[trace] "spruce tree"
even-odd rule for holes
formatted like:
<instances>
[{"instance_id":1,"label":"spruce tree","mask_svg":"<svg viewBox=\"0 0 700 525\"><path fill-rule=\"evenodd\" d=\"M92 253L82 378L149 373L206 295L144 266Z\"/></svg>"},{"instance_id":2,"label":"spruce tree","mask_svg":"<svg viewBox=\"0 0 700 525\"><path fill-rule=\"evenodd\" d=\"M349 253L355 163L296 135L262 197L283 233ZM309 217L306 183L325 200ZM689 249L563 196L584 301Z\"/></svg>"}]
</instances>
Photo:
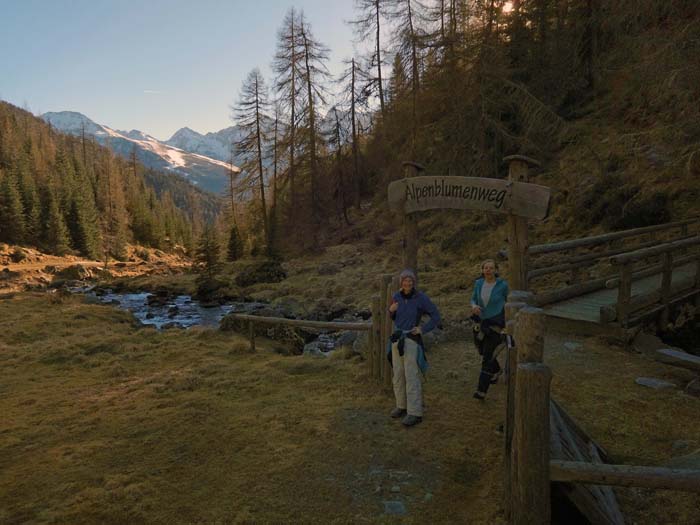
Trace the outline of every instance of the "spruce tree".
<instances>
[{"instance_id":1,"label":"spruce tree","mask_svg":"<svg viewBox=\"0 0 700 525\"><path fill-rule=\"evenodd\" d=\"M42 225L43 229L42 240L43 247L51 253L61 256L66 254L70 250L69 243L69 234L64 217L59 208L58 200L53 189L47 188L45 192L43 211Z\"/></svg>"},{"instance_id":2,"label":"spruce tree","mask_svg":"<svg viewBox=\"0 0 700 525\"><path fill-rule=\"evenodd\" d=\"M0 172L0 240L12 244L20 244L24 242L25 232L25 221L24 212L19 192L15 178L11 173L4 173Z\"/></svg>"},{"instance_id":3,"label":"spruce tree","mask_svg":"<svg viewBox=\"0 0 700 525\"><path fill-rule=\"evenodd\" d=\"M230 230L227 248L227 259L232 262L238 260L243 254L244 247L243 242L236 224L234 224Z\"/></svg>"},{"instance_id":4,"label":"spruce tree","mask_svg":"<svg viewBox=\"0 0 700 525\"><path fill-rule=\"evenodd\" d=\"M195 254L195 262L201 266L204 274L210 281L219 272L221 267L220 252L220 247L216 232L213 226L207 225L204 229L198 243Z\"/></svg>"}]
</instances>

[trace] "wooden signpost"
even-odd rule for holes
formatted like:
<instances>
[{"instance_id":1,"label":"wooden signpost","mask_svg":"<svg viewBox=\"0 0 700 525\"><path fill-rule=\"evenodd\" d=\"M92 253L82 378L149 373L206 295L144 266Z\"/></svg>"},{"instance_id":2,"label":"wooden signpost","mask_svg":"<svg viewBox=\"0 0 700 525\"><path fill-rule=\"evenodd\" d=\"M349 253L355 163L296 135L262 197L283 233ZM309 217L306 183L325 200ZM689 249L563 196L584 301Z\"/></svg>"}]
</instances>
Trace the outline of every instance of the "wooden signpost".
<instances>
[{"instance_id":1,"label":"wooden signpost","mask_svg":"<svg viewBox=\"0 0 700 525\"><path fill-rule=\"evenodd\" d=\"M529 166L539 166L538 161L519 155L514 155L503 159L509 163L509 180L478 177L439 176L418 176L424 169L421 165L413 162L403 162L405 178L390 183L388 187L388 202L391 207L403 213L404 222L403 267L412 269L418 276L418 230L416 213L436 209L456 209L509 215L509 285L512 289L527 290L527 255L528 241L527 220L542 220L548 216L551 193L550 187L527 183Z\"/></svg>"},{"instance_id":2,"label":"wooden signpost","mask_svg":"<svg viewBox=\"0 0 700 525\"><path fill-rule=\"evenodd\" d=\"M550 196L550 188L538 185L491 178L444 176L421 176L402 179L392 182L388 189L389 204L402 210L407 214L434 209L457 209L516 215L522 217L541 220L547 216Z\"/></svg>"}]
</instances>

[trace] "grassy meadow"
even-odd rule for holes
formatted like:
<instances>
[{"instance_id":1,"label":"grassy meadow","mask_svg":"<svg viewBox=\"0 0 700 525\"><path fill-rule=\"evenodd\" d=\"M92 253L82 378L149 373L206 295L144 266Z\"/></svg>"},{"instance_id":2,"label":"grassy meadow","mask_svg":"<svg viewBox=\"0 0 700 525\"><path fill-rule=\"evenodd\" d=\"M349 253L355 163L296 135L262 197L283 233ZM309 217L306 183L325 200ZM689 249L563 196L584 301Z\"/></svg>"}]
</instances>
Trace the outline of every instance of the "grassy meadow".
<instances>
[{"instance_id":1,"label":"grassy meadow","mask_svg":"<svg viewBox=\"0 0 700 525\"><path fill-rule=\"evenodd\" d=\"M502 420L504 387L497 384L484 404L470 398L480 366L475 350L462 340L445 341L430 348L431 369L425 386L426 420L409 431L387 416L393 397L369 380L361 358L345 359L341 353L325 359L280 355L278 343L261 339L253 355L242 336L208 329L158 331L138 326L129 313L85 302L80 298L25 293L0 299L0 499L0 523L461 523L502 524L501 436L495 431ZM607 450L615 461L637 464L659 464L669 457L674 440L692 440L700 447L699 400L667 391L654 391L634 385L635 376L649 375L679 380L682 373L588 338L576 352L563 349L563 340L550 336L545 357L554 370L554 395ZM621 505L635 523L697 524L698 496L664 491L620 490ZM407 514L397 517L385 512L387 502L403 502Z\"/></svg>"}]
</instances>

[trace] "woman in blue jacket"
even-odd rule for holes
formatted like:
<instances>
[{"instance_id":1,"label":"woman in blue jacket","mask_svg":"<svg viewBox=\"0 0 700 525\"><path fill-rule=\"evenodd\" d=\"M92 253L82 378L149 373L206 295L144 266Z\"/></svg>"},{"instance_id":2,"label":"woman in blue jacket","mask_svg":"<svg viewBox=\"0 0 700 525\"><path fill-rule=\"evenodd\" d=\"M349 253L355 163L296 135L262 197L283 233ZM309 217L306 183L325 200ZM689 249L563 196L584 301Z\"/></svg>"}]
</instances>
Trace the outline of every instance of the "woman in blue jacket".
<instances>
[{"instance_id":1,"label":"woman in blue jacket","mask_svg":"<svg viewBox=\"0 0 700 525\"><path fill-rule=\"evenodd\" d=\"M438 309L424 293L415 289L416 276L411 270L406 269L400 273L400 283L401 289L394 294L388 310L394 322L394 331L387 349L393 371L392 380L396 403L396 407L391 412L391 418L402 418L403 426L410 427L422 422L423 402L421 376L427 366L421 334L428 333L440 324L440 315ZM429 316L429 320L421 325L421 320L424 315Z\"/></svg>"},{"instance_id":2,"label":"woman in blue jacket","mask_svg":"<svg viewBox=\"0 0 700 525\"><path fill-rule=\"evenodd\" d=\"M494 352L501 342L501 332L505 325L505 306L508 294L508 286L505 280L498 277L496 263L490 258L481 263L482 277L476 280L471 300L471 310L472 318L479 323L479 331L475 333L475 343L482 358L482 366L479 378L477 390L472 397L484 400L490 384L496 383L502 369L494 356Z\"/></svg>"}]
</instances>

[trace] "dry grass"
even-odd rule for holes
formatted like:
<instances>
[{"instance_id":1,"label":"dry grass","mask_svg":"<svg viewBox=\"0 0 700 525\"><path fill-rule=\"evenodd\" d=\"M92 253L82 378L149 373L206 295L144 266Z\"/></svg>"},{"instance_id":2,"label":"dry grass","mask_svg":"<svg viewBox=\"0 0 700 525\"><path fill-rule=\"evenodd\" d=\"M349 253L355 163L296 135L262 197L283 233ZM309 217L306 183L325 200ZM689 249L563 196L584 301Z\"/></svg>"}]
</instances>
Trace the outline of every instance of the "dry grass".
<instances>
[{"instance_id":1,"label":"dry grass","mask_svg":"<svg viewBox=\"0 0 700 525\"><path fill-rule=\"evenodd\" d=\"M355 360L279 356L265 340L258 340L258 353L251 355L242 337L203 329L159 332L136 326L129 314L104 306L83 304L74 297L52 302L46 296L24 294L0 302L0 522L137 523L141 522L300 523L398 523L400 518L384 515L384 501L403 500L409 512L400 523L502 523L501 439L495 432L503 414L503 387L498 385L484 405L470 398L480 366L474 349L463 342L440 343L430 350L431 369L426 387L426 422L409 432L387 417L392 397L367 379L365 365ZM604 344L596 339L584 339L582 348L574 352L563 350L563 340L551 335L547 342L546 360L554 369L554 395L618 463L659 465L672 456L672 443L681 439L700 443L699 400L670 391L652 391L634 384L634 377L645 375L680 381L683 373ZM622 506L635 523L697 524L698 496L662 491L627 490L619 492Z\"/></svg>"},{"instance_id":2,"label":"dry grass","mask_svg":"<svg viewBox=\"0 0 700 525\"><path fill-rule=\"evenodd\" d=\"M0 302L0 382L2 389L0 438L0 523L60 521L74 523L200 522L299 523L395 522L383 513L383 501L404 500L409 511L406 523L447 522L497 523L499 519L499 440L493 433L500 416L493 403L482 407L466 397L470 390L464 366L469 363L469 384L474 382L477 361L456 345L434 353L435 374L427 383L427 412L425 424L408 432L386 416L392 404L387 394L367 380L364 366L353 360L277 356L260 344L261 351L252 355L236 336L205 330L159 332L134 326L129 315L103 306L82 304L73 298L51 305L44 296L23 295Z\"/></svg>"}]
</instances>

